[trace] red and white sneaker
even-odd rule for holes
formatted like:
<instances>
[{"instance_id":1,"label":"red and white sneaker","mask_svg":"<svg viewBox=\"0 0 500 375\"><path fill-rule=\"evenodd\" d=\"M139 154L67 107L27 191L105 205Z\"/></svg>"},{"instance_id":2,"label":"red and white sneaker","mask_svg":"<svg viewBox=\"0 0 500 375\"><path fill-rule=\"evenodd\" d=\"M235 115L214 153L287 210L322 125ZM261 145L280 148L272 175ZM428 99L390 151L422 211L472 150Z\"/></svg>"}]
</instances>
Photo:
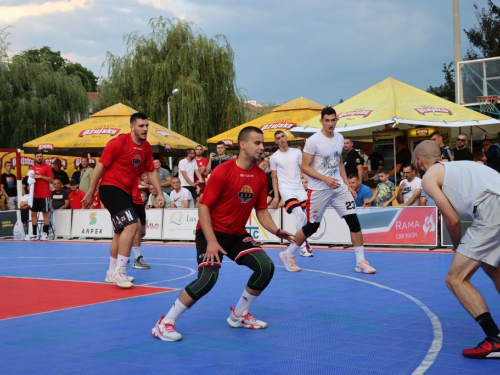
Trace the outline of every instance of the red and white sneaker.
<instances>
[{"instance_id":1,"label":"red and white sneaker","mask_svg":"<svg viewBox=\"0 0 500 375\"><path fill-rule=\"evenodd\" d=\"M464 349L462 352L463 356L467 358L481 359L492 358L500 358L500 338L488 337L480 343L479 343L477 347L468 349Z\"/></svg>"},{"instance_id":2,"label":"red and white sneaker","mask_svg":"<svg viewBox=\"0 0 500 375\"><path fill-rule=\"evenodd\" d=\"M309 244L307 240L306 240L304 246L300 248L300 256L305 257L313 257L313 251Z\"/></svg>"},{"instance_id":3,"label":"red and white sneaker","mask_svg":"<svg viewBox=\"0 0 500 375\"><path fill-rule=\"evenodd\" d=\"M164 319L163 315L152 330L152 334L157 338L163 341L178 341L182 339L182 335L176 332L175 321L174 319Z\"/></svg>"},{"instance_id":4,"label":"red and white sneaker","mask_svg":"<svg viewBox=\"0 0 500 375\"><path fill-rule=\"evenodd\" d=\"M358 262L355 268L355 271L359 273L370 274L375 274L376 272L376 270L370 265L368 261L364 260Z\"/></svg>"},{"instance_id":5,"label":"red and white sneaker","mask_svg":"<svg viewBox=\"0 0 500 375\"><path fill-rule=\"evenodd\" d=\"M229 311L231 311L230 315L227 319L228 324L233 327L236 328L260 329L267 328L267 323L259 320L252 316L248 311L249 310L244 310L240 317L236 316L234 310L231 306Z\"/></svg>"}]
</instances>

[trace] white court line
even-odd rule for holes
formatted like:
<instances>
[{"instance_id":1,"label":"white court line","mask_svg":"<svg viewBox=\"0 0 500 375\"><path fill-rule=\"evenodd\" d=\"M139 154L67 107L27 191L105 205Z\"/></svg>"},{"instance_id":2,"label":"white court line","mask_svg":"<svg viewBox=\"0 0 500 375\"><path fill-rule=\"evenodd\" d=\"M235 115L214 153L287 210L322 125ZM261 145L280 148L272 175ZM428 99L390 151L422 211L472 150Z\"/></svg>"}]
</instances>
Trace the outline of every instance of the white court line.
<instances>
[{"instance_id":1,"label":"white court line","mask_svg":"<svg viewBox=\"0 0 500 375\"><path fill-rule=\"evenodd\" d=\"M381 284L353 277L330 272L302 268L302 271L308 271L345 278L365 283L397 293L411 300L426 313L430 320L433 328L434 338L428 351L425 357L420 364L414 371L412 374L417 375L424 374L434 363L442 347L443 335L441 323L439 319L424 303L412 296L399 290L385 286ZM277 266L283 268L285 266Z\"/></svg>"}]
</instances>

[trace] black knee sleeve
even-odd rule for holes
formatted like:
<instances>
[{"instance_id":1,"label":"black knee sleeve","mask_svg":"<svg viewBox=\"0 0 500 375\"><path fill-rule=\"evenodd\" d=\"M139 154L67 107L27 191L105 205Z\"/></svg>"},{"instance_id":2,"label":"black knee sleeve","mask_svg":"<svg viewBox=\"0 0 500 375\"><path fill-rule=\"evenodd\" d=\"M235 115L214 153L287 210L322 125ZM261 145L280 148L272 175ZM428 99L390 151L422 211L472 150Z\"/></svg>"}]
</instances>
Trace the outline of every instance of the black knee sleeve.
<instances>
[{"instance_id":1,"label":"black knee sleeve","mask_svg":"<svg viewBox=\"0 0 500 375\"><path fill-rule=\"evenodd\" d=\"M189 284L185 289L187 293L193 300L197 301L209 292L213 287L216 283L218 276L220 265L219 267L213 266L205 266L198 269L198 278Z\"/></svg>"},{"instance_id":2,"label":"black knee sleeve","mask_svg":"<svg viewBox=\"0 0 500 375\"><path fill-rule=\"evenodd\" d=\"M343 217L345 220L349 228L350 232L354 233L362 231L361 230L361 228L357 214L351 214Z\"/></svg>"},{"instance_id":3,"label":"black knee sleeve","mask_svg":"<svg viewBox=\"0 0 500 375\"><path fill-rule=\"evenodd\" d=\"M245 265L254 271L249 280L247 284L249 288L254 290L263 291L268 285L273 277L275 268L274 264L267 254L263 251L255 251L244 255L238 259L237 263L241 265Z\"/></svg>"},{"instance_id":4,"label":"black knee sleeve","mask_svg":"<svg viewBox=\"0 0 500 375\"><path fill-rule=\"evenodd\" d=\"M302 230L307 239L308 238L314 234L318 229L320 225L320 223L313 223L307 222L302 228Z\"/></svg>"}]
</instances>

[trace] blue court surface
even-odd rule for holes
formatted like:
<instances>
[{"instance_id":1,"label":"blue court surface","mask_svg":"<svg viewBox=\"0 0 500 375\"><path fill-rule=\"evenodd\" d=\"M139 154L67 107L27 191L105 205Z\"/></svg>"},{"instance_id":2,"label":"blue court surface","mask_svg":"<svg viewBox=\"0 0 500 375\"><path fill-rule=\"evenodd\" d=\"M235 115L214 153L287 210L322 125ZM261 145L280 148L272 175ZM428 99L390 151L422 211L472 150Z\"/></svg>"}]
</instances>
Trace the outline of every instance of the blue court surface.
<instances>
[{"instance_id":1,"label":"blue court surface","mask_svg":"<svg viewBox=\"0 0 500 375\"><path fill-rule=\"evenodd\" d=\"M460 353L463 348L476 346L484 337L482 330L460 305L444 283L445 275L453 257L452 253L368 251L367 258L377 271L374 276L354 273L354 251L316 249L314 258L297 258L297 264L304 269L298 273L287 272L278 258L279 247L265 249L278 266L271 284L252 306L251 313L269 324L264 330L235 329L226 324L230 306L235 306L245 286L251 271L225 258L216 287L177 321L177 330L184 336L181 342L163 342L153 337L151 331L157 320L168 311L182 288L195 278L197 271L194 245L146 244L141 248L145 259L151 266L151 270L135 270L130 267L128 273L136 278L135 286L171 288L175 290L60 309L57 303L50 312L27 314L18 311L17 303L2 303L3 312L17 311L18 317L0 319L0 374L11 374L260 374L500 374L500 361L464 359ZM16 278L82 281L86 283L67 282L63 288L68 297L96 297L74 295L73 285L103 285L109 259L109 244L89 242L32 242L0 241L0 278L11 283L9 293L16 295ZM500 299L492 283L481 270L471 281L484 295L494 316L500 323ZM19 295L22 303L42 304L37 293ZM114 285L104 285L105 291L120 296L123 290Z\"/></svg>"}]
</instances>

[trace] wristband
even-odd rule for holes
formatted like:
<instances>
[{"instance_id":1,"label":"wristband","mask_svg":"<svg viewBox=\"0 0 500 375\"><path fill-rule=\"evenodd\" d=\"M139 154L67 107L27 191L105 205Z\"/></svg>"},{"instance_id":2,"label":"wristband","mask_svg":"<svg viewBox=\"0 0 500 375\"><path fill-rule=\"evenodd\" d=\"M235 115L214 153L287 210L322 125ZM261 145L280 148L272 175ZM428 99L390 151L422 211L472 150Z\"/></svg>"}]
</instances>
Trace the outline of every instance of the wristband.
<instances>
[{"instance_id":1,"label":"wristband","mask_svg":"<svg viewBox=\"0 0 500 375\"><path fill-rule=\"evenodd\" d=\"M278 236L280 232L280 228L278 228L275 234L277 236Z\"/></svg>"}]
</instances>

